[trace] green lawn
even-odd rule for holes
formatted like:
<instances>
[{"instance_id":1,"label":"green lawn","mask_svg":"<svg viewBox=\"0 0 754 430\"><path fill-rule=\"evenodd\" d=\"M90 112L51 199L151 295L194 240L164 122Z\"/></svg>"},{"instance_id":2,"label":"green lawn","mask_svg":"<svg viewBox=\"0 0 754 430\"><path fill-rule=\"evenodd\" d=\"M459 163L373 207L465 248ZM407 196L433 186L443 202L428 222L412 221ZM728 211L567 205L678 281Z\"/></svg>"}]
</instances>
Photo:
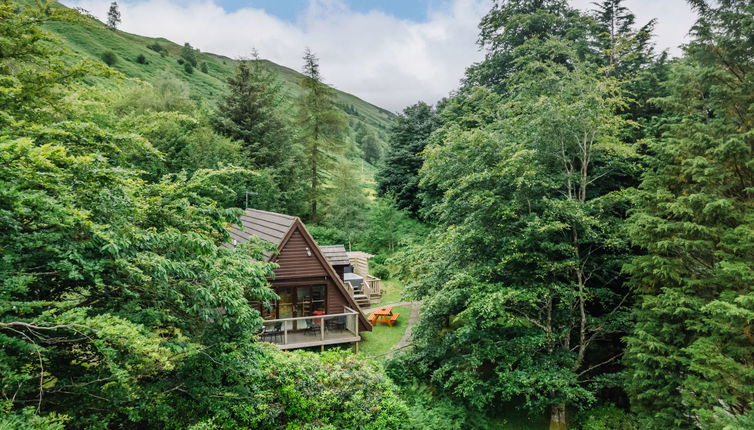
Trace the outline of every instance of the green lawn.
<instances>
[{"instance_id":1,"label":"green lawn","mask_svg":"<svg viewBox=\"0 0 754 430\"><path fill-rule=\"evenodd\" d=\"M402 295L405 285L401 282L397 280L381 280L383 294L379 303L380 306L393 303L397 303L402 301Z\"/></svg>"},{"instance_id":2,"label":"green lawn","mask_svg":"<svg viewBox=\"0 0 754 430\"><path fill-rule=\"evenodd\" d=\"M392 328L385 324L380 323L375 326L371 332L365 332L361 333L363 340L360 345L360 351L364 356L381 360L385 358L388 351L401 340L406 330L411 311L411 307L406 306L393 307L393 312L401 314Z\"/></svg>"}]
</instances>

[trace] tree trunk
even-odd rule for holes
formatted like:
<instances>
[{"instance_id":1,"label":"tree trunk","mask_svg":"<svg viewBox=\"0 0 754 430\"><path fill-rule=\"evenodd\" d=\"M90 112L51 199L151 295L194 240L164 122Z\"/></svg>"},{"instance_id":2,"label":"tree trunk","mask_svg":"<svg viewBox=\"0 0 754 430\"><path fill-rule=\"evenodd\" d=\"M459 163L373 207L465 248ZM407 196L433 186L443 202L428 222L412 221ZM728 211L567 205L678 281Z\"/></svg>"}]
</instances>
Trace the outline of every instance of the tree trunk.
<instances>
[{"instance_id":1,"label":"tree trunk","mask_svg":"<svg viewBox=\"0 0 754 430\"><path fill-rule=\"evenodd\" d=\"M564 403L559 403L551 406L551 415L549 427L549 430L567 430L566 419L566 411Z\"/></svg>"}]
</instances>

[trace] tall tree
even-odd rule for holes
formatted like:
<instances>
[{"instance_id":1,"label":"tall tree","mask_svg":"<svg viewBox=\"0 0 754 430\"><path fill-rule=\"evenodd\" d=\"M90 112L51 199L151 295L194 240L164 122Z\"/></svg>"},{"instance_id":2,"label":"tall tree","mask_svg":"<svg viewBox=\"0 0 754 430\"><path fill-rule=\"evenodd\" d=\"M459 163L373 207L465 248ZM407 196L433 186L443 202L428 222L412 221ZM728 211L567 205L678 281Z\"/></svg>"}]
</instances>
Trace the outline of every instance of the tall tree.
<instances>
[{"instance_id":1,"label":"tall tree","mask_svg":"<svg viewBox=\"0 0 754 430\"><path fill-rule=\"evenodd\" d=\"M389 142L390 146L382 167L378 175L378 192L382 195L393 195L399 209L405 209L414 216L418 216L421 206L418 187L419 179L418 174L423 162L421 153L428 143L430 135L439 125L439 118L435 110L424 102L420 102L405 109L398 117L392 126Z\"/></svg>"},{"instance_id":2,"label":"tall tree","mask_svg":"<svg viewBox=\"0 0 754 430\"><path fill-rule=\"evenodd\" d=\"M636 327L628 342L629 386L633 408L642 415L648 428L747 428L743 420L751 422L754 397L754 172L754 43L751 30L754 19L754 3L728 0L713 2L697 0L690 2L701 16L692 30L693 39L685 48L685 59L672 66L668 85L669 95L660 102L672 115L665 134L651 144L650 168L645 174L636 199L637 208L629 221L632 242L647 254L636 258L626 269L641 297L636 313ZM738 420L739 426L723 427Z\"/></svg>"},{"instance_id":3,"label":"tall tree","mask_svg":"<svg viewBox=\"0 0 754 430\"><path fill-rule=\"evenodd\" d=\"M602 44L602 48L606 53L611 65L616 63L616 55L615 51L622 36L624 36L632 32L635 21L635 15L628 8L623 5L624 0L605 0L595 3L595 15L601 31L598 37Z\"/></svg>"},{"instance_id":4,"label":"tall tree","mask_svg":"<svg viewBox=\"0 0 754 430\"><path fill-rule=\"evenodd\" d=\"M627 129L624 138L631 142L635 142L646 136L652 136L656 127L652 126L662 114L660 107L649 100L666 95L662 83L666 79L667 67L667 52L656 53L652 41L656 20L651 20L639 28L635 28L635 15L624 4L624 0L604 0L595 4L594 17L596 25L592 31L597 51L595 60L610 67L610 72L621 82L621 86L629 101L620 113L627 119L636 122L635 126Z\"/></svg>"},{"instance_id":5,"label":"tall tree","mask_svg":"<svg viewBox=\"0 0 754 430\"><path fill-rule=\"evenodd\" d=\"M309 189L309 218L314 221L318 221L318 204L324 196L324 186L326 181L330 176L337 163L336 155L343 152L345 145L344 141L347 123L346 119L336 103L334 90L322 82L322 78L319 70L319 61L308 47L304 55L303 76L300 85L304 91L298 100L298 124L301 130L308 173Z\"/></svg>"},{"instance_id":6,"label":"tall tree","mask_svg":"<svg viewBox=\"0 0 754 430\"><path fill-rule=\"evenodd\" d=\"M487 86L499 92L505 90L508 80L516 71L515 60L517 56L516 49L528 41L534 39L544 40L550 37L560 37L573 43L580 57L590 52L589 35L592 22L575 8L570 7L566 0L495 0L493 7L482 19L479 25L480 32L478 43L486 52L484 60L468 68L464 83L464 88L470 88L477 85Z\"/></svg>"},{"instance_id":7,"label":"tall tree","mask_svg":"<svg viewBox=\"0 0 754 430\"><path fill-rule=\"evenodd\" d=\"M351 250L355 240L363 236L367 221L366 216L369 203L364 187L364 182L358 173L358 168L350 161L342 158L338 163L338 168L333 172L328 185L330 189L324 202L324 209L323 223L334 227L342 231L348 243L346 243L347 249Z\"/></svg>"},{"instance_id":8,"label":"tall tree","mask_svg":"<svg viewBox=\"0 0 754 430\"><path fill-rule=\"evenodd\" d=\"M294 127L287 115L290 103L280 83L273 74L264 68L256 54L252 60L241 62L234 76L228 79L229 92L218 104L212 121L217 131L226 136L241 142L244 159L243 166L267 173L274 184L272 188L251 190L264 195L259 195L257 201L263 202L272 198L278 203L270 207L264 205L264 209L275 210L283 210L295 214L302 214L301 201L305 175L295 167L301 163L303 155L300 146L296 144Z\"/></svg>"},{"instance_id":9,"label":"tall tree","mask_svg":"<svg viewBox=\"0 0 754 430\"><path fill-rule=\"evenodd\" d=\"M284 171L290 169L295 155L293 128L286 118L284 110L288 102L283 91L281 83L269 72L262 67L259 58L252 61L244 61L240 63L234 76L228 78L229 93L218 103L216 113L213 118L215 126L219 131L227 136L241 141L250 166L257 168L276 168Z\"/></svg>"},{"instance_id":10,"label":"tall tree","mask_svg":"<svg viewBox=\"0 0 754 430\"><path fill-rule=\"evenodd\" d=\"M620 235L621 217L626 203L620 192L621 177L631 170L630 149L615 139L624 122L614 112L623 101L614 78L605 77L605 72L577 59L578 54L559 39L550 39L539 48L547 52L557 52L554 61L540 61L542 51L523 59L520 71L512 76L510 97L503 99L483 87L472 90L473 97L459 99L465 106L449 106L445 109L468 112L456 123L444 125L442 142L428 147L421 184L435 186L444 196L431 213L438 226L421 257L422 274L411 287L416 294L426 297L422 315L413 337L415 348L398 361L407 360L409 369L475 407L486 408L499 402L522 400L523 407L535 413L551 410L551 429L565 429L567 407L585 405L594 400L599 390L611 384L622 350L612 345L626 330L626 290L617 276L628 250ZM473 118L471 128L463 123Z\"/></svg>"},{"instance_id":11,"label":"tall tree","mask_svg":"<svg viewBox=\"0 0 754 430\"><path fill-rule=\"evenodd\" d=\"M116 30L117 26L121 23L121 16L117 2L113 1L110 5L107 16L107 26L112 30Z\"/></svg>"}]
</instances>

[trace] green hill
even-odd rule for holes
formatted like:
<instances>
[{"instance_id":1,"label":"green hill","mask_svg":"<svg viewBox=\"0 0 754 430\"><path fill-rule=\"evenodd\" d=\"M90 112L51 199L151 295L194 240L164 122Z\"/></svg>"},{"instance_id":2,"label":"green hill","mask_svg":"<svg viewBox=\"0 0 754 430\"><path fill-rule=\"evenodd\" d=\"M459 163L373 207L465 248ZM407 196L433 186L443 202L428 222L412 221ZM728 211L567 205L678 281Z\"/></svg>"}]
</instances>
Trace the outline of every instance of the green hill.
<instances>
[{"instance_id":1,"label":"green hill","mask_svg":"<svg viewBox=\"0 0 754 430\"><path fill-rule=\"evenodd\" d=\"M69 49L85 58L101 61L102 54L111 50L117 55L117 61L112 67L127 76L153 82L169 74L187 83L193 96L204 100L212 104L226 91L226 79L233 74L238 60L209 53L198 53L198 64L206 63L206 73L197 68L191 73L186 72L183 65L178 63L182 45L163 38L151 38L120 31L112 31L99 21L92 19L89 25L65 23L53 23L45 27L58 36ZM385 143L388 129L395 117L391 112L371 104L353 95L336 90L338 101L351 123L361 122L374 132L381 141ZM300 93L299 81L302 75L296 71L266 60L259 60L269 70L277 75L290 95L294 97ZM150 47L160 46L163 51L159 53ZM143 55L144 64L136 60Z\"/></svg>"}]
</instances>

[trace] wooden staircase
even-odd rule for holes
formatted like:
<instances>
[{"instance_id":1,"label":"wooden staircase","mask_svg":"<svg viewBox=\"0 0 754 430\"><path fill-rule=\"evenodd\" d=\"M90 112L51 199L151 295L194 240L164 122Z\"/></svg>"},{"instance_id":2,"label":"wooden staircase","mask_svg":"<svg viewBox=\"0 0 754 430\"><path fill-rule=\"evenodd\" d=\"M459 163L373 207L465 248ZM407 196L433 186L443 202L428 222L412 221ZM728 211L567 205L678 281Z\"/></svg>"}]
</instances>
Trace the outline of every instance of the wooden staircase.
<instances>
[{"instance_id":1,"label":"wooden staircase","mask_svg":"<svg viewBox=\"0 0 754 430\"><path fill-rule=\"evenodd\" d=\"M370 298L363 290L362 286L353 287L352 285L353 295L354 299L359 306L360 307L370 307L371 303Z\"/></svg>"}]
</instances>

